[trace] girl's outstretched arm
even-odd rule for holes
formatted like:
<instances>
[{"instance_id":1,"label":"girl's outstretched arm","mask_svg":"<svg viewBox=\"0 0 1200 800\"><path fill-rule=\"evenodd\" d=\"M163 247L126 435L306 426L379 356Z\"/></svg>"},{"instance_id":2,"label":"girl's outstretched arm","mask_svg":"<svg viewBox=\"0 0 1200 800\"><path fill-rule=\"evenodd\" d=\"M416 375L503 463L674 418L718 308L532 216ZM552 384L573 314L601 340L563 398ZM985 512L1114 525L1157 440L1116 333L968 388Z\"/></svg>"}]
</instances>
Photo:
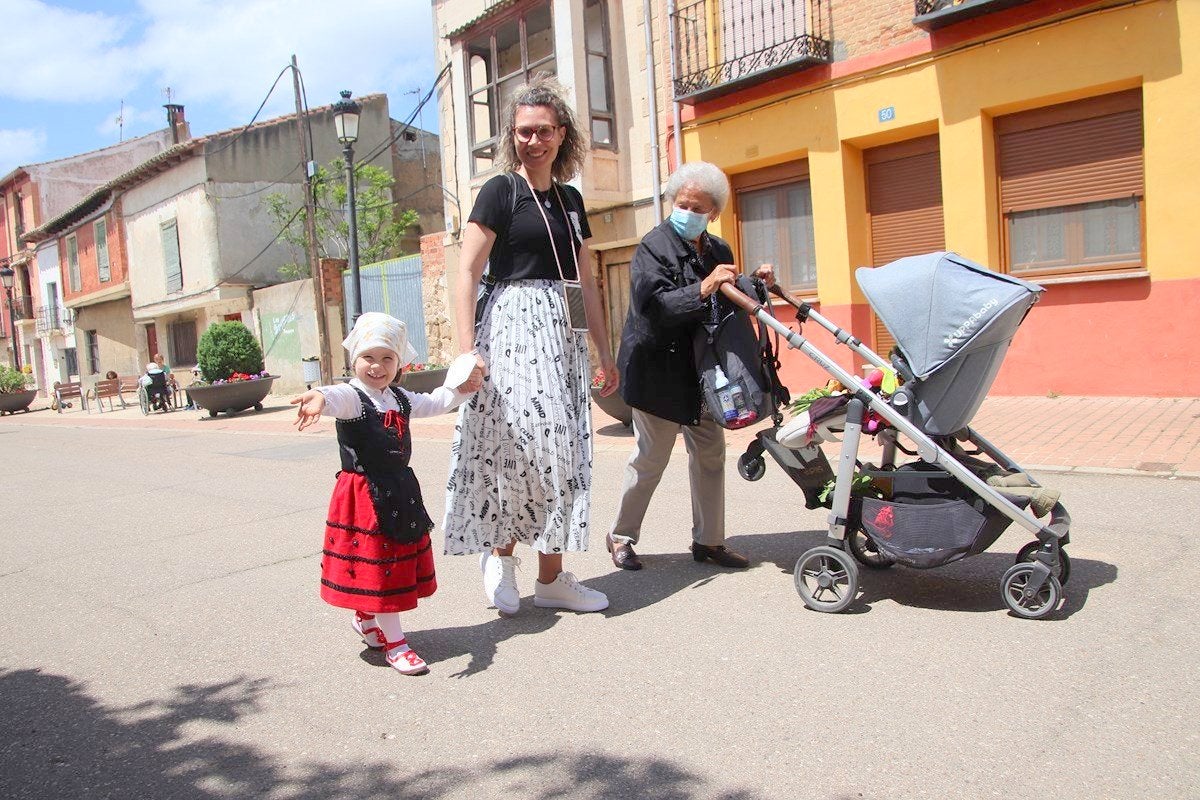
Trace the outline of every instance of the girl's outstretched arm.
<instances>
[{"instance_id":1,"label":"girl's outstretched arm","mask_svg":"<svg viewBox=\"0 0 1200 800\"><path fill-rule=\"evenodd\" d=\"M314 389L306 392L290 401L291 404L298 405L298 415L295 424L300 432L318 421L325 406L325 397L321 391Z\"/></svg>"}]
</instances>

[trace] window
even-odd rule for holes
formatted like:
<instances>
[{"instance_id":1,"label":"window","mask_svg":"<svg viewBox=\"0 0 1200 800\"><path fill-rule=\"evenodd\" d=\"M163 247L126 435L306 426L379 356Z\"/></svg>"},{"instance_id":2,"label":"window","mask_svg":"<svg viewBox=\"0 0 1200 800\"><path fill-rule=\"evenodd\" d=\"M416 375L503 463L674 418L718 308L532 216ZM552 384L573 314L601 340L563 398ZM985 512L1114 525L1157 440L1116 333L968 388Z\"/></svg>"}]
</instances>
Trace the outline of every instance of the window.
<instances>
[{"instance_id":1,"label":"window","mask_svg":"<svg viewBox=\"0 0 1200 800\"><path fill-rule=\"evenodd\" d=\"M176 220L173 219L161 224L160 228L165 275L165 284L167 293L182 291L182 277L178 234Z\"/></svg>"},{"instance_id":2,"label":"window","mask_svg":"<svg viewBox=\"0 0 1200 800\"><path fill-rule=\"evenodd\" d=\"M22 196L20 192L16 192L13 196L13 201L15 220L15 233L18 238L25 232L23 201Z\"/></svg>"},{"instance_id":3,"label":"window","mask_svg":"<svg viewBox=\"0 0 1200 800\"><path fill-rule=\"evenodd\" d=\"M98 374L100 361L99 352L99 342L96 330L85 330L85 344L89 374Z\"/></svg>"},{"instance_id":4,"label":"window","mask_svg":"<svg viewBox=\"0 0 1200 800\"><path fill-rule=\"evenodd\" d=\"M472 174L480 174L493 168L497 155L501 111L518 87L540 71L556 74L556 64L549 2L541 2L520 16L506 18L489 30L476 33L465 45L468 101L468 128L471 145Z\"/></svg>"},{"instance_id":5,"label":"window","mask_svg":"<svg viewBox=\"0 0 1200 800\"><path fill-rule=\"evenodd\" d=\"M778 282L785 288L812 289L816 288L816 265L812 203L806 163L798 163L737 175L733 178L741 260L748 272L766 262L774 265Z\"/></svg>"},{"instance_id":6,"label":"window","mask_svg":"<svg viewBox=\"0 0 1200 800\"><path fill-rule=\"evenodd\" d=\"M168 327L170 346L170 363L175 366L196 364L196 356L197 336L195 320L186 320L181 322L171 323Z\"/></svg>"},{"instance_id":7,"label":"window","mask_svg":"<svg viewBox=\"0 0 1200 800\"><path fill-rule=\"evenodd\" d=\"M72 347L63 349L62 353L64 358L66 371L69 378L78 377L79 373L78 361L76 348Z\"/></svg>"},{"instance_id":8,"label":"window","mask_svg":"<svg viewBox=\"0 0 1200 800\"><path fill-rule=\"evenodd\" d=\"M79 292L81 289L81 280L78 253L78 244L76 235L72 234L66 240L69 287L72 292Z\"/></svg>"},{"instance_id":9,"label":"window","mask_svg":"<svg viewBox=\"0 0 1200 800\"><path fill-rule=\"evenodd\" d=\"M51 329L57 329L62 327L63 318L62 309L59 303L58 287L56 282L47 282L46 287L45 296L44 300L49 310L49 320Z\"/></svg>"},{"instance_id":10,"label":"window","mask_svg":"<svg viewBox=\"0 0 1200 800\"><path fill-rule=\"evenodd\" d=\"M610 41L605 0L586 0L584 11L584 23L591 133L591 141L594 146L615 147L615 127L613 114Z\"/></svg>"},{"instance_id":11,"label":"window","mask_svg":"<svg viewBox=\"0 0 1200 800\"><path fill-rule=\"evenodd\" d=\"M107 229L105 219L94 222L94 228L97 264L100 282L107 282L111 280L111 274L107 240Z\"/></svg>"},{"instance_id":12,"label":"window","mask_svg":"<svg viewBox=\"0 0 1200 800\"><path fill-rule=\"evenodd\" d=\"M1004 227L1005 262L1010 272L1025 275L1086 272L1139 268L1144 264L1142 210L1144 197L1142 107L1140 90L1133 90L1001 117L996 120L999 180Z\"/></svg>"}]
</instances>

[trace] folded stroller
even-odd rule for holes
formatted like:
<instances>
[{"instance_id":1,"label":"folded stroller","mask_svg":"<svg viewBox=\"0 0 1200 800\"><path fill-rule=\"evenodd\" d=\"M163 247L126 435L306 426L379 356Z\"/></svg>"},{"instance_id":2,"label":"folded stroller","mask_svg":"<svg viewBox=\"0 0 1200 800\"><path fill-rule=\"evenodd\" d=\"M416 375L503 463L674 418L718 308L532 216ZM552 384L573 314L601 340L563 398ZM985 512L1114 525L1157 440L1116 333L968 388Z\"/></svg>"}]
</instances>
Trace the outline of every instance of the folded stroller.
<instances>
[{"instance_id":1,"label":"folded stroller","mask_svg":"<svg viewBox=\"0 0 1200 800\"><path fill-rule=\"evenodd\" d=\"M1005 486L1039 487L1032 476L968 425L986 396L1019 325L1040 296L1041 287L979 266L953 253L937 252L903 259L879 268L856 270L856 278L873 309L897 341L890 364L856 338L778 288L771 290L795 308L797 322L813 321L874 366L895 371L902 382L890 396L858 380L755 301L726 284L721 290L764 326L778 334L848 388L841 448L835 471L816 444L793 448L781 436L782 414L774 414L774 427L758 433L738 462L739 474L751 481L763 477L766 451L804 491L808 507L829 507L827 543L808 550L796 561L795 586L808 607L821 612L841 612L855 599L859 583L859 564L878 570L898 564L921 569L937 567L984 551L1014 522L1037 538L1021 549L1014 564L1001 579L1001 597L1015 615L1036 620L1058 608L1070 568L1064 547L1069 541L1070 515L1055 501L1045 525L1026 509L1031 498ZM857 455L865 421L869 420L882 452L880 466L861 463ZM833 479L832 499L822 499L822 490ZM897 465L897 451L917 458Z\"/></svg>"}]
</instances>

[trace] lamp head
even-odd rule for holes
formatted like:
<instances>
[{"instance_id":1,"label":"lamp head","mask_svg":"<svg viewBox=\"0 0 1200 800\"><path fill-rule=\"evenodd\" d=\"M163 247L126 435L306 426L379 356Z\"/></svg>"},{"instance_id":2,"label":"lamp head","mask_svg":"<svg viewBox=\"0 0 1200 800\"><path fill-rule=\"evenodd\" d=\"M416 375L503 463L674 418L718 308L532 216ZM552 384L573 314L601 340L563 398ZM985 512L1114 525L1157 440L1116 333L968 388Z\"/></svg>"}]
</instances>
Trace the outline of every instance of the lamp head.
<instances>
[{"instance_id":1,"label":"lamp head","mask_svg":"<svg viewBox=\"0 0 1200 800\"><path fill-rule=\"evenodd\" d=\"M338 141L343 144L352 144L357 141L361 106L351 99L351 91L343 90L339 93L342 99L333 105L334 123Z\"/></svg>"}]
</instances>

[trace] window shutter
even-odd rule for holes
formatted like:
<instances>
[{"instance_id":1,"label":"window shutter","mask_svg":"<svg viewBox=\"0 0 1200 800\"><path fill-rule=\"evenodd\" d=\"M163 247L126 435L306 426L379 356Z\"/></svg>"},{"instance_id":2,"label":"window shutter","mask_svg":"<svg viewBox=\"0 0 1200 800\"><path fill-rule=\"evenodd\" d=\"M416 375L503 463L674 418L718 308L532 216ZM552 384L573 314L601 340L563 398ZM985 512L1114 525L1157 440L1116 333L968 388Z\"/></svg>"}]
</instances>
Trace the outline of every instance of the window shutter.
<instances>
[{"instance_id":1,"label":"window shutter","mask_svg":"<svg viewBox=\"0 0 1200 800\"><path fill-rule=\"evenodd\" d=\"M100 281L106 282L111 280L110 262L107 244L107 236L106 223L103 219L96 222L94 227L95 235L97 258L97 263Z\"/></svg>"},{"instance_id":2,"label":"window shutter","mask_svg":"<svg viewBox=\"0 0 1200 800\"><path fill-rule=\"evenodd\" d=\"M161 227L162 244L167 292L173 292L182 290L182 278L177 227L176 221L172 220Z\"/></svg>"},{"instance_id":3,"label":"window shutter","mask_svg":"<svg viewBox=\"0 0 1200 800\"><path fill-rule=\"evenodd\" d=\"M1006 213L1065 206L1144 195L1141 90L1114 95L1006 116L996 121L1002 211Z\"/></svg>"},{"instance_id":4,"label":"window shutter","mask_svg":"<svg viewBox=\"0 0 1200 800\"><path fill-rule=\"evenodd\" d=\"M941 187L940 160L937 136L872 149L864 153L868 189L867 198L871 232L872 266L882 266L899 258L945 249L945 242ZM894 339L873 313L873 348L884 358L894 345Z\"/></svg>"},{"instance_id":5,"label":"window shutter","mask_svg":"<svg viewBox=\"0 0 1200 800\"><path fill-rule=\"evenodd\" d=\"M81 290L81 277L78 256L78 240L74 234L67 239L68 276L70 288L72 292L77 292Z\"/></svg>"}]
</instances>

